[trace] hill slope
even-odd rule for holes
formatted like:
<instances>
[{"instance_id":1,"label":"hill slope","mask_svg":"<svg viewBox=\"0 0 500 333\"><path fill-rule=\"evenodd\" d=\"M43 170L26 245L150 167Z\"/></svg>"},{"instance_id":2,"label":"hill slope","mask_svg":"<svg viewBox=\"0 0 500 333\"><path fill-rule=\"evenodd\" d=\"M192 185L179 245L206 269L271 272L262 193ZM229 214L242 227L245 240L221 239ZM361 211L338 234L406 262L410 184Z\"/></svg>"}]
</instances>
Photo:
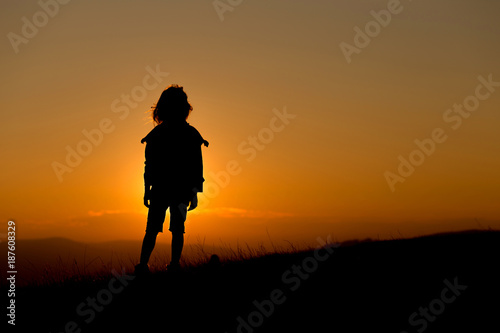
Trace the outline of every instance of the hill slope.
<instances>
[{"instance_id":1,"label":"hill slope","mask_svg":"<svg viewBox=\"0 0 500 333\"><path fill-rule=\"evenodd\" d=\"M238 262L228 262L220 267L208 265L201 266L179 273L158 272L147 278L134 277L121 272L97 281L80 281L42 287L25 287L17 290L17 327L50 332L168 331L173 332L366 332L494 332L500 327L498 320L500 288L499 284L498 257L500 253L500 231L487 231L437 235L412 239L361 243L349 246L323 248L319 250L285 254L275 254Z\"/></svg>"}]
</instances>

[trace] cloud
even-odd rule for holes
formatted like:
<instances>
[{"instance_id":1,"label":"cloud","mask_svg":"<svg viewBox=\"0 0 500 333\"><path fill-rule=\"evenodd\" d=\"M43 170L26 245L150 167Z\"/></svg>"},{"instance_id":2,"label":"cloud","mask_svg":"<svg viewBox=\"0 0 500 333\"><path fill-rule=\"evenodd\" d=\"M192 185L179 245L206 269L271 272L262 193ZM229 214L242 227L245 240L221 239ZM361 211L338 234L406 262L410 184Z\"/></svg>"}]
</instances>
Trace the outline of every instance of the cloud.
<instances>
[{"instance_id":1,"label":"cloud","mask_svg":"<svg viewBox=\"0 0 500 333\"><path fill-rule=\"evenodd\" d=\"M88 211L88 215L92 217L99 217L105 215L117 214L124 213L123 211L117 210L102 210L98 211Z\"/></svg>"},{"instance_id":2,"label":"cloud","mask_svg":"<svg viewBox=\"0 0 500 333\"><path fill-rule=\"evenodd\" d=\"M243 218L273 218L292 217L294 214L283 212L269 211L249 210L240 208L230 207L218 207L216 208L203 209L198 212L201 214L209 214L224 218L234 218L238 217Z\"/></svg>"}]
</instances>

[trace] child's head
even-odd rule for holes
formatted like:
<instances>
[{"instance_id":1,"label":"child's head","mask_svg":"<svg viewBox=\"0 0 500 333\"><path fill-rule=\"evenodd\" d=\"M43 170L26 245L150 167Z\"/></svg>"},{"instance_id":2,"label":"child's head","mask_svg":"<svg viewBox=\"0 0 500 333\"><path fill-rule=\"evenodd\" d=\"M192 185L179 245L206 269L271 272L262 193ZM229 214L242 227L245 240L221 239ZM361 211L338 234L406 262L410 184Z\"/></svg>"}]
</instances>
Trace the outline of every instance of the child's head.
<instances>
[{"instance_id":1,"label":"child's head","mask_svg":"<svg viewBox=\"0 0 500 333\"><path fill-rule=\"evenodd\" d=\"M157 103L153 108L152 113L153 120L156 124L160 124L164 122L174 122L185 121L188 117L193 108L188 101L187 96L182 87L172 84L163 91Z\"/></svg>"}]
</instances>

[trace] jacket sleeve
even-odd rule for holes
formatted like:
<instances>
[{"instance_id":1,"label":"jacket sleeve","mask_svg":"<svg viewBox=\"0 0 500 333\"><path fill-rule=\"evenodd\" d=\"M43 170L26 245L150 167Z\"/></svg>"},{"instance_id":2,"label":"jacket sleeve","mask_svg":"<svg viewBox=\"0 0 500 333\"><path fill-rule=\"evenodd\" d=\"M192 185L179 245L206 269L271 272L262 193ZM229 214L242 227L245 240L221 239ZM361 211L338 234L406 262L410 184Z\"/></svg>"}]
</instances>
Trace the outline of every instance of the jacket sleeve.
<instances>
[{"instance_id":1,"label":"jacket sleeve","mask_svg":"<svg viewBox=\"0 0 500 333\"><path fill-rule=\"evenodd\" d=\"M155 176L154 172L155 164L155 144L153 138L157 132L157 127L156 127L148 133L141 141L141 143L146 143L145 150L145 157L144 178L144 182L145 188L149 189L152 185Z\"/></svg>"},{"instance_id":2,"label":"jacket sleeve","mask_svg":"<svg viewBox=\"0 0 500 333\"><path fill-rule=\"evenodd\" d=\"M194 168L193 181L194 179L193 190L195 192L203 192L203 184L204 180L203 175L203 165L202 156L201 143L197 148L196 150L194 164Z\"/></svg>"},{"instance_id":3,"label":"jacket sleeve","mask_svg":"<svg viewBox=\"0 0 500 333\"><path fill-rule=\"evenodd\" d=\"M145 153L145 157L144 178L144 182L145 188L149 189L150 188L152 184L153 174L152 155L151 151L153 147L152 148L151 144L146 144Z\"/></svg>"},{"instance_id":4,"label":"jacket sleeve","mask_svg":"<svg viewBox=\"0 0 500 333\"><path fill-rule=\"evenodd\" d=\"M201 145L206 142L197 130L193 128L193 135L192 149L191 157L192 159L190 163L191 167L191 176L192 186L193 192L203 192L203 185L204 181L203 174L203 165L202 150Z\"/></svg>"}]
</instances>

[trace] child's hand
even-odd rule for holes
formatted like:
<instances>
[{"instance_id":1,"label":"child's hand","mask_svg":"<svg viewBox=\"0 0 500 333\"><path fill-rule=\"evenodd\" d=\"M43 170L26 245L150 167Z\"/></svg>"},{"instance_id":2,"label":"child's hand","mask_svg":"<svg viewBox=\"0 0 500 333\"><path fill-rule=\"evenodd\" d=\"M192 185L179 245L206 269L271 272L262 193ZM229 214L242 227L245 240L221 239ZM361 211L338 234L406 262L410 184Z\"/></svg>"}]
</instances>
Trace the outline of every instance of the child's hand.
<instances>
[{"instance_id":1,"label":"child's hand","mask_svg":"<svg viewBox=\"0 0 500 333\"><path fill-rule=\"evenodd\" d=\"M149 208L150 206L150 192L151 190L149 188L145 188L144 201L144 205Z\"/></svg>"},{"instance_id":2,"label":"child's hand","mask_svg":"<svg viewBox=\"0 0 500 333\"><path fill-rule=\"evenodd\" d=\"M196 193L191 200L190 205L188 211L194 210L198 205L198 202L197 193Z\"/></svg>"}]
</instances>

